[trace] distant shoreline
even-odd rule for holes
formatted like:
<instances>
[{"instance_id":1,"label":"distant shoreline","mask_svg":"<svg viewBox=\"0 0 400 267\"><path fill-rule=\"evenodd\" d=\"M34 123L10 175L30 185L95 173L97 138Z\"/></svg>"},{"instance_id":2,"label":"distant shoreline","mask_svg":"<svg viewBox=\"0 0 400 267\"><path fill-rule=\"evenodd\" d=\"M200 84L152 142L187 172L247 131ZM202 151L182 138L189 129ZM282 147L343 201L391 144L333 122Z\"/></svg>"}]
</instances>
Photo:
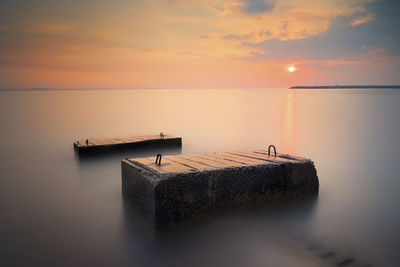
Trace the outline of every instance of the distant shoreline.
<instances>
[{"instance_id":1,"label":"distant shoreline","mask_svg":"<svg viewBox=\"0 0 400 267\"><path fill-rule=\"evenodd\" d=\"M345 85L341 86L338 85L334 86L293 86L288 89L400 89L400 85Z\"/></svg>"},{"instance_id":2,"label":"distant shoreline","mask_svg":"<svg viewBox=\"0 0 400 267\"><path fill-rule=\"evenodd\" d=\"M272 88L34 88L36 89L30 88L13 88L15 89L0 88L0 92L55 92L66 91L64 92L73 91L108 91L131 90L204 90L202 89L210 90L208 89L217 90L232 90L255 89L261 90L278 89L285 89L289 87L276 88L270 87ZM290 89L400 89L400 85L367 85L353 86L294 86L288 88Z\"/></svg>"}]
</instances>

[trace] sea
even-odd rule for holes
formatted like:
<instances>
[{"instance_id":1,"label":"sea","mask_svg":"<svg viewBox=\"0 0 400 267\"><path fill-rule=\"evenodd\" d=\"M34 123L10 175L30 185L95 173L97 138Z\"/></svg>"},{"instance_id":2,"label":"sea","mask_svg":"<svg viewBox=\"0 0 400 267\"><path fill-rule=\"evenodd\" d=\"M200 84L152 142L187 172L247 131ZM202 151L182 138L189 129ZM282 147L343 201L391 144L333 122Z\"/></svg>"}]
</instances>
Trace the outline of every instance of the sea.
<instances>
[{"instance_id":1,"label":"sea","mask_svg":"<svg viewBox=\"0 0 400 267\"><path fill-rule=\"evenodd\" d=\"M270 88L266 89L189 89L29 90L0 90L0 266L6 266L212 266L399 266L400 222L400 89L302 89ZM121 158L155 157L157 153L170 154L183 154L231 151L249 151L267 148L271 144L275 145L279 153L287 153L313 159L320 182L319 196L311 200L276 204L254 211L248 210L222 216L166 233L156 233L121 193ZM158 134L161 132L182 137L182 149L165 149L158 151L125 151L115 154L82 158L74 153L73 141L90 138L116 138Z\"/></svg>"}]
</instances>

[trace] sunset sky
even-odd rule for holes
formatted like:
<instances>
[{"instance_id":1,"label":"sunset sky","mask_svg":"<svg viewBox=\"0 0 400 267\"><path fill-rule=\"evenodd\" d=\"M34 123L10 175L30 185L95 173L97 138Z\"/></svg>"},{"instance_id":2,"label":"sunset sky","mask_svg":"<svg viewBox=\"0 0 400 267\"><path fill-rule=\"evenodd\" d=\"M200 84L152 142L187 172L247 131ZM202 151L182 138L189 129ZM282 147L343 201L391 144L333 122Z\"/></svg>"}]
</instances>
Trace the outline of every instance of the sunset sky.
<instances>
[{"instance_id":1,"label":"sunset sky","mask_svg":"<svg viewBox=\"0 0 400 267\"><path fill-rule=\"evenodd\" d=\"M0 0L0 88L30 88L34 87L67 88L233 88L286 87L294 85L400 84L400 1L396 0L185 0L72 0L66 1L44 0ZM293 72L287 71L291 65L296 68Z\"/></svg>"}]
</instances>

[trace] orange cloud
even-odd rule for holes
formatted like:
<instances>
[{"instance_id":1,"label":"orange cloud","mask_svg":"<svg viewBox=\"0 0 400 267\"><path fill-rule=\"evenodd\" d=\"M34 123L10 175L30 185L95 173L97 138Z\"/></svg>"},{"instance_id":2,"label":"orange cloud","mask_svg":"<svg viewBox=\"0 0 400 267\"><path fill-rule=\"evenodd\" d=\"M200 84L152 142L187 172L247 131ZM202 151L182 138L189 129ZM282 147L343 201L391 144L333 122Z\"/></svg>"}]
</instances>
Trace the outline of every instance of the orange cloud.
<instances>
[{"instance_id":1,"label":"orange cloud","mask_svg":"<svg viewBox=\"0 0 400 267\"><path fill-rule=\"evenodd\" d=\"M242 44L248 43L257 44L267 40L276 39L283 41L301 39L324 33L329 27L331 21L339 16L351 17L355 14L366 13L366 5L374 0L348 0L344 1L330 0L321 1L311 0L295 0L275 1L272 10L256 15L246 12L244 0L194 0L188 1L168 0L155 0L129 6L115 7L110 10L100 10L97 15L84 16L79 22L65 18L59 21L45 17L38 19L31 18L8 29L14 31L48 35L60 35L76 42L76 46L86 46L85 41L90 40L92 45L103 46L113 46L115 50L121 47L130 47L132 52L135 48L140 57L143 50L150 51L159 51L154 54L148 52L145 56L156 57L163 53L166 57L193 54L202 55L213 58L242 57L263 53L260 49ZM358 25L372 19L372 14L355 20L351 24ZM199 36L205 36L210 37L199 40ZM225 38L228 36L236 36L236 38Z\"/></svg>"},{"instance_id":2,"label":"orange cloud","mask_svg":"<svg viewBox=\"0 0 400 267\"><path fill-rule=\"evenodd\" d=\"M358 14L369 14L366 5L374 0L295 0L275 1L273 6L265 12L248 12L245 7L245 2L240 0L169 0L153 0L151 1L125 1L124 5L108 6L70 17L66 15L59 19L57 14L35 14L0 26L0 31L5 37L1 40L0 63L0 80L8 80L19 75L25 78L15 79L29 87L36 85L46 87L185 87L190 83L190 87L252 87L279 86L289 79L308 77L304 69L288 77L285 62L278 61L270 62L245 60L266 52L255 45L265 41L275 39L283 41L303 39L326 32L334 19L340 16L351 18ZM318 62L322 65L333 66L355 63L344 59L334 61ZM364 23L360 17L356 25Z\"/></svg>"}]
</instances>

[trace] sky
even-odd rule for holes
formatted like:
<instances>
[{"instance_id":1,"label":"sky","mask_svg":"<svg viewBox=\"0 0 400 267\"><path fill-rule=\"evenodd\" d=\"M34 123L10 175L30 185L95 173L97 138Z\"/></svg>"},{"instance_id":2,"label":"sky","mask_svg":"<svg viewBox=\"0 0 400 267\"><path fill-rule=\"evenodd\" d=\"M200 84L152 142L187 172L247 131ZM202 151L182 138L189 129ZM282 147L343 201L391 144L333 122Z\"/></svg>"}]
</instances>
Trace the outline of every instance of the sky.
<instances>
[{"instance_id":1,"label":"sky","mask_svg":"<svg viewBox=\"0 0 400 267\"><path fill-rule=\"evenodd\" d=\"M0 88L10 89L39 87L60 88L252 88L285 87L297 85L349 85L372 84L400 84L400 1L396 0L77 0L62 1L47 0L0 0ZM290 66L296 67L294 72L287 71Z\"/></svg>"}]
</instances>

